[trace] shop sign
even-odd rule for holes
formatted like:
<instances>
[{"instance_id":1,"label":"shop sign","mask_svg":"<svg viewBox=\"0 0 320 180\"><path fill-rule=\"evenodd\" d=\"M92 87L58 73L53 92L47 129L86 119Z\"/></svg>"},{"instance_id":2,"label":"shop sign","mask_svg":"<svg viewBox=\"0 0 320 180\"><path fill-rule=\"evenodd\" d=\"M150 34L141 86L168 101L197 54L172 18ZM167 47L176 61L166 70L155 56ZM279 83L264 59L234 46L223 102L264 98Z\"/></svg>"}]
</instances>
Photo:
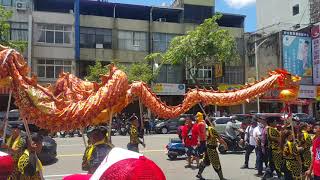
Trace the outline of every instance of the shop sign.
<instances>
[{"instance_id":1,"label":"shop sign","mask_svg":"<svg viewBox=\"0 0 320 180\"><path fill-rule=\"evenodd\" d=\"M184 95L185 93L185 88L186 90L185 84L179 84L161 83L157 83L152 85L152 91L158 95Z\"/></svg>"},{"instance_id":2,"label":"shop sign","mask_svg":"<svg viewBox=\"0 0 320 180\"><path fill-rule=\"evenodd\" d=\"M313 27L311 32L312 36L312 52L313 70L313 80L314 84L319 85L320 83L320 35L319 30L320 32L320 26L318 25Z\"/></svg>"},{"instance_id":3,"label":"shop sign","mask_svg":"<svg viewBox=\"0 0 320 180\"><path fill-rule=\"evenodd\" d=\"M317 92L316 86L300 85L299 96L299 98L312 99L316 98Z\"/></svg>"},{"instance_id":4,"label":"shop sign","mask_svg":"<svg viewBox=\"0 0 320 180\"><path fill-rule=\"evenodd\" d=\"M222 91L233 90L239 89L244 85L236 84L220 84L219 83L218 90Z\"/></svg>"}]
</instances>

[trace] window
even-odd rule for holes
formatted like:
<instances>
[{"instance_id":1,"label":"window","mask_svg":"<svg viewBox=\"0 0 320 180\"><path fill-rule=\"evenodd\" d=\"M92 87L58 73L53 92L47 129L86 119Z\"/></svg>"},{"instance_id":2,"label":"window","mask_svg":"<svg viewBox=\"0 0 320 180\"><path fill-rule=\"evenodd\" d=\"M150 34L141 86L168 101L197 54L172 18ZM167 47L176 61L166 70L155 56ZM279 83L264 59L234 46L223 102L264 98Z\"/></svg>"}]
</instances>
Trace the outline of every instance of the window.
<instances>
[{"instance_id":1,"label":"window","mask_svg":"<svg viewBox=\"0 0 320 180\"><path fill-rule=\"evenodd\" d=\"M222 83L231 84L243 84L244 80L244 71L242 66L225 66L225 72L223 77L222 78Z\"/></svg>"},{"instance_id":2,"label":"window","mask_svg":"<svg viewBox=\"0 0 320 180\"><path fill-rule=\"evenodd\" d=\"M255 55L250 55L249 57L248 55L249 67L254 67L255 65Z\"/></svg>"},{"instance_id":3,"label":"window","mask_svg":"<svg viewBox=\"0 0 320 180\"><path fill-rule=\"evenodd\" d=\"M38 60L37 69L37 73L39 78L55 79L58 78L60 73L63 72L70 72L71 74L72 66L72 61L64 60L57 60L45 59L47 60L40 59L42 60Z\"/></svg>"},{"instance_id":4,"label":"window","mask_svg":"<svg viewBox=\"0 0 320 180\"><path fill-rule=\"evenodd\" d=\"M39 32L40 32L37 42L43 43L58 44L71 44L72 34L72 28L70 25L66 25L48 24L38 24Z\"/></svg>"},{"instance_id":5,"label":"window","mask_svg":"<svg viewBox=\"0 0 320 180\"><path fill-rule=\"evenodd\" d=\"M165 52L169 47L171 40L176 36L178 35L174 34L158 33L153 33L153 51L156 52Z\"/></svg>"},{"instance_id":6,"label":"window","mask_svg":"<svg viewBox=\"0 0 320 180\"><path fill-rule=\"evenodd\" d=\"M210 66L203 66L199 68L197 73L198 73L196 78L200 83L205 84L210 84L212 83L213 75L213 68ZM190 73L187 69L186 72L186 79L192 81L190 82L195 83L192 77L192 75L195 76L196 72L196 68L192 68L191 71L191 75Z\"/></svg>"},{"instance_id":7,"label":"window","mask_svg":"<svg viewBox=\"0 0 320 180\"><path fill-rule=\"evenodd\" d=\"M183 67L180 65L162 65L162 66L157 77L157 80L155 80L159 83L173 83L178 84L182 83L183 77Z\"/></svg>"},{"instance_id":8,"label":"window","mask_svg":"<svg viewBox=\"0 0 320 180\"><path fill-rule=\"evenodd\" d=\"M119 31L118 34L118 40L119 40L118 44L118 48L120 49L138 51L146 51L147 49L147 33L143 32L124 31Z\"/></svg>"},{"instance_id":9,"label":"window","mask_svg":"<svg viewBox=\"0 0 320 180\"><path fill-rule=\"evenodd\" d=\"M106 49L111 49L112 47L112 31L111 29L93 28L81 27L80 30L80 47L83 48L95 48L97 47L96 44L102 44L103 48Z\"/></svg>"},{"instance_id":10,"label":"window","mask_svg":"<svg viewBox=\"0 0 320 180\"><path fill-rule=\"evenodd\" d=\"M217 124L227 124L230 120L230 118L219 118L214 121L216 125Z\"/></svg>"},{"instance_id":11,"label":"window","mask_svg":"<svg viewBox=\"0 0 320 180\"><path fill-rule=\"evenodd\" d=\"M293 16L297 15L298 13L299 15L299 4L298 4L294 6L293 7Z\"/></svg>"},{"instance_id":12,"label":"window","mask_svg":"<svg viewBox=\"0 0 320 180\"><path fill-rule=\"evenodd\" d=\"M27 41L28 41L28 23L16 22L11 22L10 25L10 40Z\"/></svg>"}]
</instances>

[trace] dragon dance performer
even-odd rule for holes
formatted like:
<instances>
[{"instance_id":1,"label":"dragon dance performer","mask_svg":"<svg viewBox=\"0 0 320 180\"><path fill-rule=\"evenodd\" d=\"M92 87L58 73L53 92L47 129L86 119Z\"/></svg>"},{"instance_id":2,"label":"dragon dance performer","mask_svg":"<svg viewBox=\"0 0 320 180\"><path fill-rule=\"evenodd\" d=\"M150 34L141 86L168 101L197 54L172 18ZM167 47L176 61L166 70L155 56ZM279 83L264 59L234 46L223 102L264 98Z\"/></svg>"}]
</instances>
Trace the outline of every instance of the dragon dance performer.
<instances>
[{"instance_id":1,"label":"dragon dance performer","mask_svg":"<svg viewBox=\"0 0 320 180\"><path fill-rule=\"evenodd\" d=\"M301 131L299 135L298 141L299 143L299 147L303 148L302 149L301 153L301 157L303 164L302 168L303 172L307 171L309 168L311 164L312 155L311 154L312 141L311 137L307 131L308 127L308 124L304 123L301 123L300 125L300 129Z\"/></svg>"},{"instance_id":2,"label":"dragon dance performer","mask_svg":"<svg viewBox=\"0 0 320 180\"><path fill-rule=\"evenodd\" d=\"M264 177L264 179L268 176L272 177L273 176L273 172L276 171L279 179L282 175L281 170L283 164L282 153L280 146L281 137L280 133L276 128L276 123L275 121L276 119L272 117L268 117L266 120L268 125L266 130L267 146L267 154L268 158L269 166Z\"/></svg>"},{"instance_id":3,"label":"dragon dance performer","mask_svg":"<svg viewBox=\"0 0 320 180\"><path fill-rule=\"evenodd\" d=\"M99 166L105 157L110 151L113 148L105 143L105 135L102 130L101 127L94 127L90 129L87 132L89 140L89 144L85 151L83 158L82 167L83 170L88 171L88 173L93 174L95 171Z\"/></svg>"},{"instance_id":4,"label":"dragon dance performer","mask_svg":"<svg viewBox=\"0 0 320 180\"><path fill-rule=\"evenodd\" d=\"M142 144L143 147L145 147L145 143L140 140L139 137L139 129L138 131L139 125L138 118L137 116L133 116L130 118L131 124L129 133L130 135L130 141L127 145L127 149L135 152L139 152L139 144Z\"/></svg>"},{"instance_id":5,"label":"dragon dance performer","mask_svg":"<svg viewBox=\"0 0 320 180\"><path fill-rule=\"evenodd\" d=\"M19 180L40 180L41 178L40 172L43 168L41 163L39 159L35 155L40 153L42 149L42 142L43 138L40 134L36 133L35 133L31 135L31 141L30 143L27 139L27 150L26 148L18 161L18 168L20 175Z\"/></svg>"},{"instance_id":6,"label":"dragon dance performer","mask_svg":"<svg viewBox=\"0 0 320 180\"><path fill-rule=\"evenodd\" d=\"M201 158L206 151L206 142L207 138L206 133L206 122L204 120L203 114L199 112L196 115L197 124L198 134L199 139L200 143L198 146L198 153Z\"/></svg>"},{"instance_id":7,"label":"dragon dance performer","mask_svg":"<svg viewBox=\"0 0 320 180\"><path fill-rule=\"evenodd\" d=\"M23 137L21 135L21 130L25 129L24 128L23 125L20 125L16 126L11 126L12 130L12 134L6 140L6 144L1 147L5 149L6 149L9 154L13 157L14 161L14 170L12 174L8 179L13 180L19 179L19 172L17 166L17 165L19 158L22 154L25 147L25 141Z\"/></svg>"},{"instance_id":8,"label":"dragon dance performer","mask_svg":"<svg viewBox=\"0 0 320 180\"><path fill-rule=\"evenodd\" d=\"M204 177L203 179L202 174L205 168L210 165L210 162L217 173L220 179L221 180L225 180L225 178L223 176L222 170L218 153L216 149L218 145L218 141L225 146L226 149L227 147L227 146L226 142L222 139L209 120L206 120L208 127L206 150L204 157L201 162L200 164L198 173L196 177L200 179L200 180L204 180Z\"/></svg>"},{"instance_id":9,"label":"dragon dance performer","mask_svg":"<svg viewBox=\"0 0 320 180\"><path fill-rule=\"evenodd\" d=\"M301 179L302 165L301 157L299 153L297 144L294 142L293 135L291 130L285 130L282 135L282 143L281 143L283 147L284 169L284 174L285 180L294 180Z\"/></svg>"}]
</instances>

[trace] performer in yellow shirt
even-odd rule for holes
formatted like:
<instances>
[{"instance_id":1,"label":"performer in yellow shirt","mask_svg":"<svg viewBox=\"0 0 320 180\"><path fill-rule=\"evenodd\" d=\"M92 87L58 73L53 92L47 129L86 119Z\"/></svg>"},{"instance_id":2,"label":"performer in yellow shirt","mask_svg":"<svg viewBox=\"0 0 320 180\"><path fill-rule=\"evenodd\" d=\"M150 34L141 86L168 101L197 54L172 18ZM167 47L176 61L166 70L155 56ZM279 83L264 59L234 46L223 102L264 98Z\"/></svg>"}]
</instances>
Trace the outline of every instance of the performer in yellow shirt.
<instances>
[{"instance_id":1,"label":"performer in yellow shirt","mask_svg":"<svg viewBox=\"0 0 320 180\"><path fill-rule=\"evenodd\" d=\"M31 138L31 142L30 143L27 139L27 150L26 148L18 161L18 169L20 173L20 175L19 180L41 180L41 176L40 171L44 170L40 161L35 155L40 153L42 149L42 143L43 137L37 133L33 133Z\"/></svg>"}]
</instances>

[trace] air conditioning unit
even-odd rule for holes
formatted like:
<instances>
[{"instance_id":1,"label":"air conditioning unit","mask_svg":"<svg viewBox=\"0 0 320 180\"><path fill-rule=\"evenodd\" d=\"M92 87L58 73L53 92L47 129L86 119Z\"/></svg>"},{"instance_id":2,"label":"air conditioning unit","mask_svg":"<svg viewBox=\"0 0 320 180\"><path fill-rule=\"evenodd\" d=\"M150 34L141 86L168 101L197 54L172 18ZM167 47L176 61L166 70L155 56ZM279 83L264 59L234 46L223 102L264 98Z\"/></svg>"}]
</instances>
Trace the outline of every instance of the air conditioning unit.
<instances>
[{"instance_id":1,"label":"air conditioning unit","mask_svg":"<svg viewBox=\"0 0 320 180\"><path fill-rule=\"evenodd\" d=\"M103 44L96 44L96 49L103 49Z\"/></svg>"},{"instance_id":2,"label":"air conditioning unit","mask_svg":"<svg viewBox=\"0 0 320 180\"><path fill-rule=\"evenodd\" d=\"M23 10L23 11L27 10L27 6L26 2L18 2L20 1L16 2L16 9L19 10Z\"/></svg>"}]
</instances>

